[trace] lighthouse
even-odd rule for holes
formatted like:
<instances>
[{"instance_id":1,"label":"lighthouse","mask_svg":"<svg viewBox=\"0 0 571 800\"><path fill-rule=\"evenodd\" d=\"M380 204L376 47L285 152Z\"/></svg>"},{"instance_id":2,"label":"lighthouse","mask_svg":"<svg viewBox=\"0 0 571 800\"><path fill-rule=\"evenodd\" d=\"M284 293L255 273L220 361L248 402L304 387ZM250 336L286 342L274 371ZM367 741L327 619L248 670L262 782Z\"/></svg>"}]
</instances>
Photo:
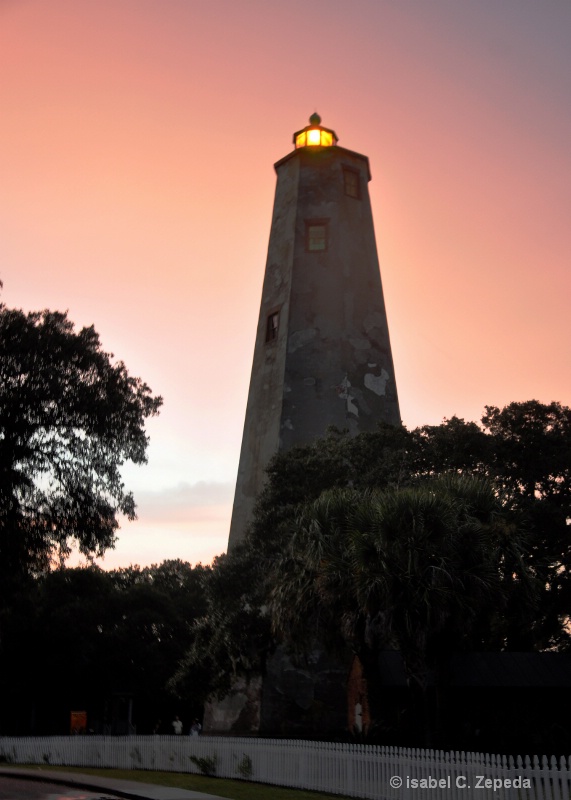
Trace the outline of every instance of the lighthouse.
<instances>
[{"instance_id":1,"label":"lighthouse","mask_svg":"<svg viewBox=\"0 0 571 800\"><path fill-rule=\"evenodd\" d=\"M333 426L353 434L374 430L379 422L400 424L397 390L368 187L371 176L368 157L339 146L336 132L321 125L319 114L311 115L309 125L293 134L294 149L274 165L277 176L275 197L231 525L229 549L244 537L256 498L264 483L266 467L274 453L313 442Z\"/></svg>"}]
</instances>

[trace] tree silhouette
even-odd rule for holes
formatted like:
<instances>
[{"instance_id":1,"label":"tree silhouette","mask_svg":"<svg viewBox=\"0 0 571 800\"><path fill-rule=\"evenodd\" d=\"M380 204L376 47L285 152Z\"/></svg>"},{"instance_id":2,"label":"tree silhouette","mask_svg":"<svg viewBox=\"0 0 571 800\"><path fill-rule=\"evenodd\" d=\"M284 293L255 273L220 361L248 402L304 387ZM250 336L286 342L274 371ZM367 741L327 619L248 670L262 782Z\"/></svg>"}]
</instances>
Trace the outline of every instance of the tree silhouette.
<instances>
[{"instance_id":1,"label":"tree silhouette","mask_svg":"<svg viewBox=\"0 0 571 800\"><path fill-rule=\"evenodd\" d=\"M45 570L53 559L65 559L74 541L84 555L99 555L113 545L118 513L135 518L134 496L125 489L119 470L124 462L145 463L148 440L144 430L145 418L157 414L163 400L152 396L150 388L139 379L130 376L123 362L112 363L112 355L104 352L93 326L76 332L66 314L48 311L28 313L0 306L0 576L4 589L28 574Z\"/></svg>"},{"instance_id":2,"label":"tree silhouette","mask_svg":"<svg viewBox=\"0 0 571 800\"><path fill-rule=\"evenodd\" d=\"M408 488L379 491L331 490L306 506L297 521L289 545L272 572L271 612L274 632L293 644L310 640L313 635L325 642L344 641L360 659L373 692L378 682L378 655L386 647L400 650L411 690L417 696L416 713L421 720L426 744L430 745L434 720L427 705L429 676L438 676L440 666L451 652L490 645L490 636L502 637L502 613L514 592L531 606L534 600L534 580L524 563L525 535L519 516L502 503L487 481L469 476L448 476ZM487 643L480 640L483 629L489 631Z\"/></svg>"}]
</instances>

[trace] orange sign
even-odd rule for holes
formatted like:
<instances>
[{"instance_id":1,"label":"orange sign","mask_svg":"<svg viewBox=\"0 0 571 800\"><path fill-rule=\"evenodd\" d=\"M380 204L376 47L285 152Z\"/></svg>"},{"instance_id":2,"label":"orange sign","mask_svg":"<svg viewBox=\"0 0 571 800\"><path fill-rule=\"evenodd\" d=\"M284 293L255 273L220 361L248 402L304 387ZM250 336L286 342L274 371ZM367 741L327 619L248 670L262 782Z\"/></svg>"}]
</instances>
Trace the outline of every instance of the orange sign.
<instances>
[{"instance_id":1,"label":"orange sign","mask_svg":"<svg viewBox=\"0 0 571 800\"><path fill-rule=\"evenodd\" d=\"M87 711L71 711L70 716L70 733L73 734L85 733L87 729Z\"/></svg>"}]
</instances>

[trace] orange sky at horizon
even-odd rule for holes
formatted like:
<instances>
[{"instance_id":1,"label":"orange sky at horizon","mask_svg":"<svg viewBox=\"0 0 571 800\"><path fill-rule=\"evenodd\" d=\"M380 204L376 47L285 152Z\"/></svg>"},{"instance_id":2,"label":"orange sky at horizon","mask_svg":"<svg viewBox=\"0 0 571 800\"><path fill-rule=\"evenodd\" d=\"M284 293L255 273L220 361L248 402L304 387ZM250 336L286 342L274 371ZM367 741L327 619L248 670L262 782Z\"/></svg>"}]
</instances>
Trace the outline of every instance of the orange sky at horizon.
<instances>
[{"instance_id":1,"label":"orange sky at horizon","mask_svg":"<svg viewBox=\"0 0 571 800\"><path fill-rule=\"evenodd\" d=\"M0 0L0 253L4 303L17 308L66 310L78 326L95 324L104 346L166 399L161 415L150 422L149 465L124 470L138 503L139 520L122 527L117 548L100 563L106 567L159 562L167 557L206 562L226 547L275 186L273 164L292 149L291 137L316 109L344 146L369 156L373 178L370 187L402 416L407 427L436 423L453 415L478 420L486 405L533 399L571 404L569 315L571 230L571 103L571 5L564 0L459 3L452 0L369 0L272 3L265 0L100 0L92 4L69 0Z\"/></svg>"}]
</instances>

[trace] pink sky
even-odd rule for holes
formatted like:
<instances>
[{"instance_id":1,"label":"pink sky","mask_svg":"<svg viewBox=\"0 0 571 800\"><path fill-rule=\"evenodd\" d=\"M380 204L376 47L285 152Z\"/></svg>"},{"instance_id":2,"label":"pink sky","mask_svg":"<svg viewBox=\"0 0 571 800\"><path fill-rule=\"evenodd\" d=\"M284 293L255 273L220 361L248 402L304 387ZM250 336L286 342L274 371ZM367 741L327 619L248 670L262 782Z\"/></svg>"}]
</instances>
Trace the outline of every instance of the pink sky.
<instances>
[{"instance_id":1,"label":"pink sky","mask_svg":"<svg viewBox=\"0 0 571 800\"><path fill-rule=\"evenodd\" d=\"M459 0L316 0L312 3L220 0L0 0L0 272L7 306L67 310L78 326L94 323L106 348L166 399L162 414L148 426L152 441L148 466L124 472L139 504L139 521L123 526L117 548L104 559L103 566L152 563L173 557L206 562L226 548L275 184L273 163L291 151L291 136L316 109L344 146L369 156L373 178L370 187L403 421L410 427L456 415L479 420L485 405L535 398L571 404L569 315L571 232L571 4L567 1Z\"/></svg>"}]
</instances>

